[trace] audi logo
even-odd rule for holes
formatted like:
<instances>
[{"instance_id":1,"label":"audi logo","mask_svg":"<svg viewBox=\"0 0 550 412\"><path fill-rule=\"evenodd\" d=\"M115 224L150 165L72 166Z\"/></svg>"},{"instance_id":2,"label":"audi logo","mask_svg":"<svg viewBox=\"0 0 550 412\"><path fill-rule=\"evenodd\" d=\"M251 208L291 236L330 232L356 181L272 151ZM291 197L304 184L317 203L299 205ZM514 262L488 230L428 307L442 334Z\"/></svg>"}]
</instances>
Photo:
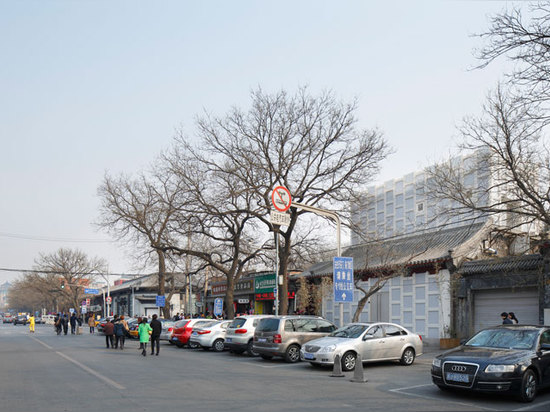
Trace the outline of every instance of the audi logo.
<instances>
[{"instance_id":1,"label":"audi logo","mask_svg":"<svg viewBox=\"0 0 550 412\"><path fill-rule=\"evenodd\" d=\"M452 371L457 372L466 372L467 368L466 366L458 365L453 365L451 368Z\"/></svg>"}]
</instances>

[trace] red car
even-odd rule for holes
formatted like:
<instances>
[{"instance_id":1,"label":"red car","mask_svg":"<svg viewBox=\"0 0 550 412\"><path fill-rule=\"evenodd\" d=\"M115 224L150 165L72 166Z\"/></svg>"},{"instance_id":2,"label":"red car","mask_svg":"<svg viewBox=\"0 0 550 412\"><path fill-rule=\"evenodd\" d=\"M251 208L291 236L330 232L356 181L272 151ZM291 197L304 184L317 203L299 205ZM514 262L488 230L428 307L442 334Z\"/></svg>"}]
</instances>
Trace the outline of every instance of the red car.
<instances>
[{"instance_id":1,"label":"red car","mask_svg":"<svg viewBox=\"0 0 550 412\"><path fill-rule=\"evenodd\" d=\"M212 321L212 319L195 318L193 319L185 319L177 322L174 326L170 340L171 343L175 344L179 347L182 347L187 344L191 348L195 348L199 345L189 342L192 331L194 327L199 327L203 324L205 324Z\"/></svg>"}]
</instances>

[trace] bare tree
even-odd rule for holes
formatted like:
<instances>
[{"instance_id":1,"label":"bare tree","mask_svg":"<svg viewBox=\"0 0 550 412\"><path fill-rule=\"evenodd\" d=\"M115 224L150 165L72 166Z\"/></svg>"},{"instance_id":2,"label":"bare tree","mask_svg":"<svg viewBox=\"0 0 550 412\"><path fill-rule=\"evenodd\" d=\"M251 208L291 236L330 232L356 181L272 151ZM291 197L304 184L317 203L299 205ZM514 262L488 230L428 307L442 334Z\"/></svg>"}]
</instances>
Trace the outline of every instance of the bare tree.
<instances>
[{"instance_id":1,"label":"bare tree","mask_svg":"<svg viewBox=\"0 0 550 412\"><path fill-rule=\"evenodd\" d=\"M158 295L166 295L168 286L168 293L167 302L169 302L175 290L176 283L173 274L167 278L167 264L165 252L159 247L170 242L171 236L169 229L169 223L174 216L181 208L180 201L185 201L181 192L182 188L178 181L167 175L154 170L150 176L141 174L135 179L125 176L120 176L116 178L106 175L98 190L99 195L102 201L100 212L99 226L105 229L117 240L127 242L134 246L138 246L141 253L139 257L144 259L145 263L156 262L158 269ZM165 319L170 317L170 306L166 305L163 309Z\"/></svg>"},{"instance_id":2,"label":"bare tree","mask_svg":"<svg viewBox=\"0 0 550 412\"><path fill-rule=\"evenodd\" d=\"M447 200L447 207L444 213L473 218L484 216L493 218L495 222L508 229L535 222L550 224L550 187L548 183L550 176L550 155L547 136L544 136L544 124L535 120L535 108L526 105L516 97L509 94L500 87L490 94L481 116L465 118L460 130L462 140L460 147L466 161L462 162L454 157L434 166L428 170L430 182L428 195L443 204Z\"/></svg>"},{"instance_id":3,"label":"bare tree","mask_svg":"<svg viewBox=\"0 0 550 412\"><path fill-rule=\"evenodd\" d=\"M271 190L280 183L291 190L294 201L317 207L346 210L348 202L355 196L357 190L367 183L378 170L380 162L389 154L388 146L378 131L358 130L356 116L357 102L340 103L330 91L313 97L306 88L301 88L293 96L283 91L273 94L266 94L261 89L251 92L251 107L245 112L234 107L225 117L206 115L197 121L201 140L197 146L187 148L214 173L226 176L226 180L238 183L240 188L251 193L255 203L262 208L251 208L256 218L270 231L269 213L271 209ZM279 274L285 281L280 289L280 296L287 297L288 283L286 276L299 216L307 212L291 207L289 226L280 230L282 241L279 245ZM285 297L280 304L280 313L285 314L288 309L288 301Z\"/></svg>"},{"instance_id":4,"label":"bare tree","mask_svg":"<svg viewBox=\"0 0 550 412\"><path fill-rule=\"evenodd\" d=\"M34 276L28 279L35 283L32 288L48 288L47 291L53 294L60 304L62 309L67 310L69 305L75 309L79 307L81 299L85 298L84 289L100 273L105 273L107 270L107 265L105 260L100 258L89 258L83 251L61 248L54 253L50 254L40 254L39 258L35 260L35 270L43 273L39 276Z\"/></svg>"},{"instance_id":5,"label":"bare tree","mask_svg":"<svg viewBox=\"0 0 550 412\"><path fill-rule=\"evenodd\" d=\"M164 253L170 252L197 258L203 263L203 268L210 267L216 272L224 275L227 281L226 304L228 318L234 317L233 299L234 286L247 267L261 258L266 249L266 242L257 237L257 226L254 222L254 208L258 208L250 191L244 189L242 183L229 174L222 174L209 169L199 160L189 153L186 142L181 141L174 146L172 151L164 155L165 173L178 181L186 189L180 193L187 199L181 202L178 212L170 222L169 229L174 236L170 239L165 239L163 244L157 248Z\"/></svg>"}]
</instances>

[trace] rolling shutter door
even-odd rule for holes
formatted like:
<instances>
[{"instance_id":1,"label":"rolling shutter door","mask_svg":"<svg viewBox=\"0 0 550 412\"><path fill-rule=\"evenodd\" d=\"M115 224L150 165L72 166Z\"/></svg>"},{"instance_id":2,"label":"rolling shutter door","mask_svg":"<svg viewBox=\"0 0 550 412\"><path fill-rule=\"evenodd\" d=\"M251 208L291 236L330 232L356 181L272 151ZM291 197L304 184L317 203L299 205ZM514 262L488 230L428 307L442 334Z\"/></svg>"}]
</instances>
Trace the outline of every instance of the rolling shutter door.
<instances>
[{"instance_id":1,"label":"rolling shutter door","mask_svg":"<svg viewBox=\"0 0 550 412\"><path fill-rule=\"evenodd\" d=\"M521 324L539 324L539 298L537 289L533 288L524 288L522 289L503 289L476 291L474 295L474 320L475 332L484 328L502 324L500 313L513 311Z\"/></svg>"}]
</instances>

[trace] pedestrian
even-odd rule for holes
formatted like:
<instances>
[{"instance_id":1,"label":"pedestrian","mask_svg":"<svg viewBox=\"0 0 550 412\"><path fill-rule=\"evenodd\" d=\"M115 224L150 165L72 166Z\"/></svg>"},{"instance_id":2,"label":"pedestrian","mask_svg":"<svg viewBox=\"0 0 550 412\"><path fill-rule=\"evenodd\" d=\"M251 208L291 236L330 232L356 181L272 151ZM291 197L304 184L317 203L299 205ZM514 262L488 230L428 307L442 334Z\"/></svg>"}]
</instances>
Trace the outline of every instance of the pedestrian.
<instances>
[{"instance_id":1,"label":"pedestrian","mask_svg":"<svg viewBox=\"0 0 550 412\"><path fill-rule=\"evenodd\" d=\"M93 314L88 317L88 325L90 329L90 334L94 334L95 332L95 320Z\"/></svg>"},{"instance_id":2,"label":"pedestrian","mask_svg":"<svg viewBox=\"0 0 550 412\"><path fill-rule=\"evenodd\" d=\"M29 327L30 333L34 333L35 331L35 318L33 314L31 314L28 320L29 322Z\"/></svg>"},{"instance_id":3,"label":"pedestrian","mask_svg":"<svg viewBox=\"0 0 550 412\"><path fill-rule=\"evenodd\" d=\"M62 330L62 318L60 313L58 313L55 318L54 323L57 335L60 335Z\"/></svg>"},{"instance_id":4,"label":"pedestrian","mask_svg":"<svg viewBox=\"0 0 550 412\"><path fill-rule=\"evenodd\" d=\"M151 337L151 355L155 355L155 344L156 346L156 356L160 355L159 354L160 344L160 337L162 330L162 323L156 318L159 317L155 314L153 314L152 319L150 326L152 330Z\"/></svg>"},{"instance_id":5,"label":"pedestrian","mask_svg":"<svg viewBox=\"0 0 550 412\"><path fill-rule=\"evenodd\" d=\"M124 319L124 315L121 315L119 319L114 323L115 349L117 349L120 345L120 349L123 350L125 342L125 336L128 331L128 327L127 323Z\"/></svg>"},{"instance_id":6,"label":"pedestrian","mask_svg":"<svg viewBox=\"0 0 550 412\"><path fill-rule=\"evenodd\" d=\"M142 349L142 356L146 356L147 349L146 347L150 337L150 335L152 331L151 327L147 322L147 318L144 317L141 322L139 326L138 331L140 343L140 349Z\"/></svg>"},{"instance_id":7,"label":"pedestrian","mask_svg":"<svg viewBox=\"0 0 550 412\"><path fill-rule=\"evenodd\" d=\"M104 332L106 339L106 347L110 349L110 347L114 349L114 342L113 338L114 332L114 325L111 320L112 319L107 319L107 321L104 327Z\"/></svg>"},{"instance_id":8,"label":"pedestrian","mask_svg":"<svg viewBox=\"0 0 550 412\"><path fill-rule=\"evenodd\" d=\"M502 324L513 324L513 322L510 318L509 320L508 313L506 312L502 312L501 315L502 321L503 319Z\"/></svg>"},{"instance_id":9,"label":"pedestrian","mask_svg":"<svg viewBox=\"0 0 550 412\"><path fill-rule=\"evenodd\" d=\"M76 325L77 321L76 320L76 315L74 311L71 315L70 319L71 333L72 334L74 335L76 331Z\"/></svg>"},{"instance_id":10,"label":"pedestrian","mask_svg":"<svg viewBox=\"0 0 550 412\"><path fill-rule=\"evenodd\" d=\"M67 314L64 314L62 320L62 326L64 335L67 335L68 329L68 324L69 322Z\"/></svg>"},{"instance_id":11,"label":"pedestrian","mask_svg":"<svg viewBox=\"0 0 550 412\"><path fill-rule=\"evenodd\" d=\"M518 324L519 322L519 321L516 317L514 313L515 312L509 312L508 315L509 319L514 323L512 324Z\"/></svg>"}]
</instances>

